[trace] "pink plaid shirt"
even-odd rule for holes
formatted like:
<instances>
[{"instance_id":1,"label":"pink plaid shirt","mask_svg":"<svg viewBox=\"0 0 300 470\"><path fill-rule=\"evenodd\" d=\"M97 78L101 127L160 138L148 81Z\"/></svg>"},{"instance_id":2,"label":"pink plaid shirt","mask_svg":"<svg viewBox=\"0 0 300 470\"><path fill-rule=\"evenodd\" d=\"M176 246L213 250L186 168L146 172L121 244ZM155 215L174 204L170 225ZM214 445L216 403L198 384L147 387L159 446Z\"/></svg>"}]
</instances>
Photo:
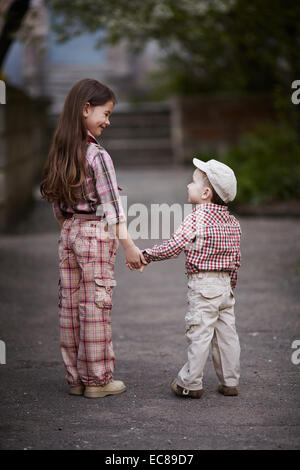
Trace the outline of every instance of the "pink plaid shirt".
<instances>
[{"instance_id":1,"label":"pink plaid shirt","mask_svg":"<svg viewBox=\"0 0 300 470\"><path fill-rule=\"evenodd\" d=\"M126 218L121 202L117 182L113 163L111 158L107 151L102 147L98 143L91 133L88 130L88 144L86 156L87 165L90 171L90 175L86 179L81 198L76 205L67 207L61 203L53 202L53 209L55 217L59 219L71 217L75 213L97 213L97 215L104 215L109 225L125 222Z\"/></svg>"},{"instance_id":2,"label":"pink plaid shirt","mask_svg":"<svg viewBox=\"0 0 300 470\"><path fill-rule=\"evenodd\" d=\"M240 225L236 218L229 214L227 206L223 206L210 203L197 205L189 215L185 219L170 239L143 252L147 262L164 260L170 258L175 258L184 250L186 258L186 274L193 274L202 271L228 271L230 274L232 288L235 288L237 281L237 273L240 266L240 242L241 230Z\"/></svg>"}]
</instances>

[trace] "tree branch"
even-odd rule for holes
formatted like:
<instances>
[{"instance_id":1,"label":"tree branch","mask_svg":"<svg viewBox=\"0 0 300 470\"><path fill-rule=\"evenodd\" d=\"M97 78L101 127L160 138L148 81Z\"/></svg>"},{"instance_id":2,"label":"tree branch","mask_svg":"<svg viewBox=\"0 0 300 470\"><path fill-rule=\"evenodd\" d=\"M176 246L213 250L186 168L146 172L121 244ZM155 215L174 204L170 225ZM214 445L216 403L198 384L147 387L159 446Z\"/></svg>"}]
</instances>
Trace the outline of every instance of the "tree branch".
<instances>
[{"instance_id":1,"label":"tree branch","mask_svg":"<svg viewBox=\"0 0 300 470\"><path fill-rule=\"evenodd\" d=\"M26 14L29 9L30 4L30 0L14 0L8 9L6 15L3 27L0 36L0 67L2 67L4 60L9 49L11 45L15 39L15 36L19 29Z\"/></svg>"}]
</instances>

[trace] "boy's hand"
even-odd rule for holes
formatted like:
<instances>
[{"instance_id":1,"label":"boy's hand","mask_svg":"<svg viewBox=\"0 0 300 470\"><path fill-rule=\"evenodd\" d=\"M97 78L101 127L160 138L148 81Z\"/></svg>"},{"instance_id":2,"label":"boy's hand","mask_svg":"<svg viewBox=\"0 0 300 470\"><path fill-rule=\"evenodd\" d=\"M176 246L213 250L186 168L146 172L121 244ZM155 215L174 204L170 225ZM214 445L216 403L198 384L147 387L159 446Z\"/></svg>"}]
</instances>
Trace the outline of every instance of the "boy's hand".
<instances>
[{"instance_id":1,"label":"boy's hand","mask_svg":"<svg viewBox=\"0 0 300 470\"><path fill-rule=\"evenodd\" d=\"M142 273L144 269L146 266L147 265L142 265L140 269L138 270Z\"/></svg>"}]
</instances>

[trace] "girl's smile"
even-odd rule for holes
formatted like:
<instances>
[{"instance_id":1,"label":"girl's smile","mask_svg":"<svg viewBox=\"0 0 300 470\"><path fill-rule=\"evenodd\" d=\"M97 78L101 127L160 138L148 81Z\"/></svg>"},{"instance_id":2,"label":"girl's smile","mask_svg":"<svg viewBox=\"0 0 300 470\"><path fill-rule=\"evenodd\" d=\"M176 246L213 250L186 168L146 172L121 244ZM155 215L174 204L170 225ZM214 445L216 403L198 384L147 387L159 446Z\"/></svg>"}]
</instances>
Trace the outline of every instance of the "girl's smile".
<instances>
[{"instance_id":1,"label":"girl's smile","mask_svg":"<svg viewBox=\"0 0 300 470\"><path fill-rule=\"evenodd\" d=\"M102 131L110 124L109 118L112 112L115 104L111 101L109 101L103 105L92 106L87 102L83 109L83 116L84 116L87 129L96 137L101 135Z\"/></svg>"}]
</instances>

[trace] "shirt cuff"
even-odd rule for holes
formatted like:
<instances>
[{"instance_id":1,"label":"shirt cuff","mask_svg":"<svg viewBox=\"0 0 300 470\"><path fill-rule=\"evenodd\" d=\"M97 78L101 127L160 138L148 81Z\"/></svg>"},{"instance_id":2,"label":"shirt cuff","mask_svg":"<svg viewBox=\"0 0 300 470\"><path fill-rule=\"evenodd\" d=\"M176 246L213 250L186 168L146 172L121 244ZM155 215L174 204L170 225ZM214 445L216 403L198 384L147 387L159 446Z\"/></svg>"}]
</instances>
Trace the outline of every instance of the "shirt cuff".
<instances>
[{"instance_id":1,"label":"shirt cuff","mask_svg":"<svg viewBox=\"0 0 300 470\"><path fill-rule=\"evenodd\" d=\"M110 225L115 225L121 223L126 222L126 220L125 216L121 215L120 217L114 217L116 218L109 217L109 219L106 215L106 220L109 226Z\"/></svg>"},{"instance_id":2,"label":"shirt cuff","mask_svg":"<svg viewBox=\"0 0 300 470\"><path fill-rule=\"evenodd\" d=\"M146 251L148 250L143 250L142 252L147 263L150 263L152 260L151 255Z\"/></svg>"}]
</instances>

